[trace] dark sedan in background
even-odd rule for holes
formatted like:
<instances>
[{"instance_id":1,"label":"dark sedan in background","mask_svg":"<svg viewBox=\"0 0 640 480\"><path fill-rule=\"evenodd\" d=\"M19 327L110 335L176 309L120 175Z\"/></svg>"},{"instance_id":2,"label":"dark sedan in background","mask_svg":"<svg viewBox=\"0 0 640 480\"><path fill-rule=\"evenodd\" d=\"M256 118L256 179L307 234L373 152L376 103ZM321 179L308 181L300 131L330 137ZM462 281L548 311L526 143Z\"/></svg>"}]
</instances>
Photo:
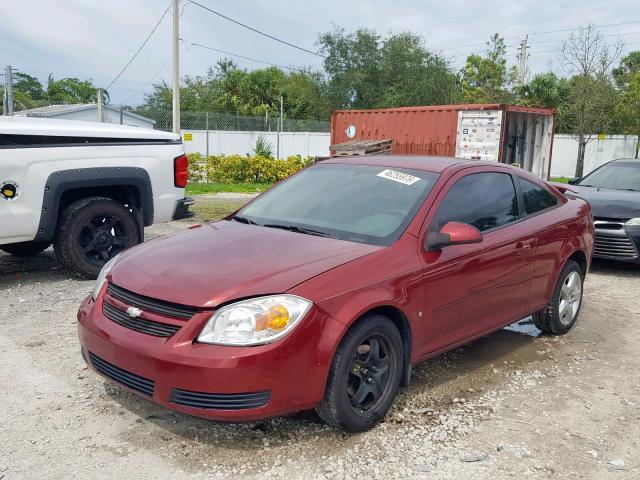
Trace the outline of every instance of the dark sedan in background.
<instances>
[{"instance_id":1,"label":"dark sedan in background","mask_svg":"<svg viewBox=\"0 0 640 480\"><path fill-rule=\"evenodd\" d=\"M605 164L584 177L570 181L572 185L571 189L576 191L577 195L585 199L591 204L595 222L595 257L617 260L630 261L640 263L640 159L619 159Z\"/></svg>"}]
</instances>

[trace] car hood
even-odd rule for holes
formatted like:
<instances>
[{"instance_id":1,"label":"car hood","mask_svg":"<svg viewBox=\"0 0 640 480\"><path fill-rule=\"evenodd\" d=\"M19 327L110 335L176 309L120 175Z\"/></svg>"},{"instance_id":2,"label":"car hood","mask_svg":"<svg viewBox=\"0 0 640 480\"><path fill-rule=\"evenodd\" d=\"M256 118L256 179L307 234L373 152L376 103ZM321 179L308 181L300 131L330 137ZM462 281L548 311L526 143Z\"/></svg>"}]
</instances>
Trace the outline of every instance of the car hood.
<instances>
[{"instance_id":1,"label":"car hood","mask_svg":"<svg viewBox=\"0 0 640 480\"><path fill-rule=\"evenodd\" d=\"M362 244L228 221L200 225L185 232L156 239L125 252L116 263L109 276L111 281L121 287L141 295L181 304L206 308L213 307L234 299L267 294L282 293L317 275L383 247Z\"/></svg>"},{"instance_id":2,"label":"car hood","mask_svg":"<svg viewBox=\"0 0 640 480\"><path fill-rule=\"evenodd\" d=\"M586 200L591 204L594 217L600 217L620 219L626 219L640 217L640 192L590 187L575 185L571 185L570 189L576 192L576 195Z\"/></svg>"}]
</instances>

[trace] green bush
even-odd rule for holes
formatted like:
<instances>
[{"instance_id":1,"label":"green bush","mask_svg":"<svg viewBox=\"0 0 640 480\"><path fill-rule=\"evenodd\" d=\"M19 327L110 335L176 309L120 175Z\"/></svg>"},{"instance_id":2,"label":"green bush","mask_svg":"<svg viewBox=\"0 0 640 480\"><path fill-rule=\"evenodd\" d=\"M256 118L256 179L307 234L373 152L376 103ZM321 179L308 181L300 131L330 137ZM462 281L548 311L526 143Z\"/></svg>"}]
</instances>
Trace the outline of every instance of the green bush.
<instances>
[{"instance_id":1,"label":"green bush","mask_svg":"<svg viewBox=\"0 0 640 480\"><path fill-rule=\"evenodd\" d=\"M292 156L282 160L257 156L230 155L210 156L203 163L201 154L189 154L189 179L194 182L225 183L274 183L293 174L311 164L313 159L299 156Z\"/></svg>"}]
</instances>

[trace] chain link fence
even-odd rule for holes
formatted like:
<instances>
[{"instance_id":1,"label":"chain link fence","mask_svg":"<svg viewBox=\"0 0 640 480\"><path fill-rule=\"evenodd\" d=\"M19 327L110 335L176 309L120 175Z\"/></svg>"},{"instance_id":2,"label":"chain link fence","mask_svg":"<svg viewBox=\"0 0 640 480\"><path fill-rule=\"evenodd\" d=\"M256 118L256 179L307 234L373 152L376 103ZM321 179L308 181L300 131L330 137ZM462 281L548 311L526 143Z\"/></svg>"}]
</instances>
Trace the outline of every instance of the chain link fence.
<instances>
[{"instance_id":1,"label":"chain link fence","mask_svg":"<svg viewBox=\"0 0 640 480\"><path fill-rule=\"evenodd\" d=\"M286 113L282 118L269 116L261 117L254 117L222 112L187 111L183 110L181 114L181 132L187 153L199 153L204 156L224 154L229 155L236 154L245 155L254 153L258 142L268 146L273 155L279 158L298 155L303 157L328 155L330 122L316 120L287 118ZM63 104L42 101L35 105L26 105L16 102L14 112L15 116L22 116L72 120L97 121L168 131L173 131L172 110L156 109L105 104L100 113L96 103L87 103Z\"/></svg>"},{"instance_id":2,"label":"chain link fence","mask_svg":"<svg viewBox=\"0 0 640 480\"><path fill-rule=\"evenodd\" d=\"M278 132L330 132L330 122L325 121L302 119L295 119L284 117L282 121L282 128L279 128L280 118L268 117L254 117L222 112L189 111L182 110L181 115L181 130L188 130L246 131ZM172 131L173 127L172 111L162 110L154 110L126 107L124 110L153 120L156 129Z\"/></svg>"}]
</instances>

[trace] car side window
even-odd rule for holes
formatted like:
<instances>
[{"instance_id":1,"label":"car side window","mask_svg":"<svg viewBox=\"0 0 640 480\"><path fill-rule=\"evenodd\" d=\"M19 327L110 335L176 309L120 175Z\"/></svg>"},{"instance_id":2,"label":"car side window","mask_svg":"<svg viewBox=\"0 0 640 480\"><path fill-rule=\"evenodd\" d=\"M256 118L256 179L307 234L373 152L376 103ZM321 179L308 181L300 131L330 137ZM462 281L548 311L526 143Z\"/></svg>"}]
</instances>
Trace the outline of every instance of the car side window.
<instances>
[{"instance_id":1,"label":"car side window","mask_svg":"<svg viewBox=\"0 0 640 480\"><path fill-rule=\"evenodd\" d=\"M487 172L468 175L457 181L449 190L439 208L436 218L436 227L439 229L451 220L470 224L478 228L481 232L502 226L515 221L519 218L518 200L513 180L511 175L502 173Z\"/></svg>"},{"instance_id":2,"label":"car side window","mask_svg":"<svg viewBox=\"0 0 640 480\"><path fill-rule=\"evenodd\" d=\"M530 215L554 206L558 204L558 199L550 192L545 188L534 183L519 177L519 180L522 193L525 213Z\"/></svg>"}]
</instances>

